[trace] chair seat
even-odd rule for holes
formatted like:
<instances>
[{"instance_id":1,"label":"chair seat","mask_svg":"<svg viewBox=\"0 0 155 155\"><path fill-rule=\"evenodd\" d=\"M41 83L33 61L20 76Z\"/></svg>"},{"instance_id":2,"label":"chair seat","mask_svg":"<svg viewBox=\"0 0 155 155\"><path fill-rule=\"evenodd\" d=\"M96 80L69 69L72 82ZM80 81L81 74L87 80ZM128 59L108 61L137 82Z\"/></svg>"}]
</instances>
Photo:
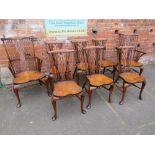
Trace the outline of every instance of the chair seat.
<instances>
[{"instance_id":1,"label":"chair seat","mask_svg":"<svg viewBox=\"0 0 155 155\"><path fill-rule=\"evenodd\" d=\"M131 62L131 66L134 67L142 67L144 65L142 63L132 60ZM125 66L125 62L122 62L122 65Z\"/></svg>"},{"instance_id":2,"label":"chair seat","mask_svg":"<svg viewBox=\"0 0 155 155\"><path fill-rule=\"evenodd\" d=\"M61 81L63 82L58 82L54 84L54 93L53 91L54 96L61 97L63 97L69 95L74 95L79 93L82 92L82 88L74 81Z\"/></svg>"},{"instance_id":3,"label":"chair seat","mask_svg":"<svg viewBox=\"0 0 155 155\"><path fill-rule=\"evenodd\" d=\"M99 61L99 65L102 67L111 67L116 65L117 64L110 60L101 60L103 61Z\"/></svg>"},{"instance_id":4,"label":"chair seat","mask_svg":"<svg viewBox=\"0 0 155 155\"><path fill-rule=\"evenodd\" d=\"M113 83L113 80L110 78L102 74L95 74L87 76L87 78L92 86L97 86L95 87L99 86L106 85Z\"/></svg>"},{"instance_id":5,"label":"chair seat","mask_svg":"<svg viewBox=\"0 0 155 155\"><path fill-rule=\"evenodd\" d=\"M77 64L77 68L80 70L83 70L84 71L88 69L88 63L81 63Z\"/></svg>"},{"instance_id":6,"label":"chair seat","mask_svg":"<svg viewBox=\"0 0 155 155\"><path fill-rule=\"evenodd\" d=\"M44 77L46 76L42 73L37 71L25 71L23 72L22 72L16 75L16 78L14 78L13 83L16 84L21 84L26 83L32 81L38 80L43 78Z\"/></svg>"},{"instance_id":7,"label":"chair seat","mask_svg":"<svg viewBox=\"0 0 155 155\"><path fill-rule=\"evenodd\" d=\"M122 79L129 83L137 83L145 81L145 78L144 77L139 75L139 74L131 72L124 72L126 73L121 73L120 76Z\"/></svg>"}]
</instances>

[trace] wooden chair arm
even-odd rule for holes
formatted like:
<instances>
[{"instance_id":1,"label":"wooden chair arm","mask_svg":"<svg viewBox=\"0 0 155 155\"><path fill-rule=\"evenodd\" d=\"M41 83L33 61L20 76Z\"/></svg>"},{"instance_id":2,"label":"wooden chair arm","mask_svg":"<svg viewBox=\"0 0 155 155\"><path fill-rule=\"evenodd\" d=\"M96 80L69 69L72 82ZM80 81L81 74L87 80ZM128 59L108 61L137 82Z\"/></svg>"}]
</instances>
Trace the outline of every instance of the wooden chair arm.
<instances>
[{"instance_id":1,"label":"wooden chair arm","mask_svg":"<svg viewBox=\"0 0 155 155\"><path fill-rule=\"evenodd\" d=\"M139 50L135 50L136 54L135 59L137 61L144 55L147 53Z\"/></svg>"}]
</instances>

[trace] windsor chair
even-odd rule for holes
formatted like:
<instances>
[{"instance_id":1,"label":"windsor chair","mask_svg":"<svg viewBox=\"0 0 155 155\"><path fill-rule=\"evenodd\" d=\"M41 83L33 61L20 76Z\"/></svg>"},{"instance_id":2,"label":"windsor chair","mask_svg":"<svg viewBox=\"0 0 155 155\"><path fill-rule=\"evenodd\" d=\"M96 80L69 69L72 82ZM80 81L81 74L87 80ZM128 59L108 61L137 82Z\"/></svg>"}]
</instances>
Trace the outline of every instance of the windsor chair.
<instances>
[{"instance_id":1,"label":"windsor chair","mask_svg":"<svg viewBox=\"0 0 155 155\"><path fill-rule=\"evenodd\" d=\"M56 40L51 40L45 41L45 44L47 48L47 52L50 51L54 51L58 50L63 49L64 45L65 42L61 40L58 40L54 39ZM53 76L57 71L56 66L55 62L56 64L55 60L56 61L54 56L55 55L51 53L50 56L48 53L48 56L50 60L50 69L49 81L51 89L53 86L52 84L53 84L52 78L50 78L51 77L53 77ZM50 97L52 93L53 92L50 92Z\"/></svg>"},{"instance_id":2,"label":"windsor chair","mask_svg":"<svg viewBox=\"0 0 155 155\"><path fill-rule=\"evenodd\" d=\"M92 39L94 45L97 46L101 46L105 47L101 50L103 50L102 55L101 59L102 58L98 63L100 64L100 65L103 71L103 73L107 70L111 72L112 74L113 72L113 80L115 76L116 67L116 63L114 61L106 59L105 57L106 51L106 47L107 39L101 37L97 37ZM107 68L110 68L109 67L114 69L112 71Z\"/></svg>"},{"instance_id":3,"label":"windsor chair","mask_svg":"<svg viewBox=\"0 0 155 155\"><path fill-rule=\"evenodd\" d=\"M141 75L144 69L143 64L139 62L140 58L144 55L146 54L146 53L140 50L138 50L138 34L134 33L120 33L119 36L119 46L132 46L136 47L134 51L133 61L132 59L131 64L131 66L134 67L133 70L139 73L139 75ZM139 71L135 70L134 68L139 68ZM122 62L123 65L126 62Z\"/></svg>"},{"instance_id":4,"label":"windsor chair","mask_svg":"<svg viewBox=\"0 0 155 155\"><path fill-rule=\"evenodd\" d=\"M82 114L85 114L86 112L83 107L84 101L84 93L82 88L74 81L75 65L76 65L75 58L75 51L72 49L62 49L60 50L50 51L48 52L50 59L50 61L52 60L51 57L55 56L54 57L55 61L55 71L54 71L50 81L53 81L53 84L51 88L52 89L51 92L53 92L52 97L52 104L54 112L54 114L52 118L52 120L56 120L57 118L56 100L62 99L66 97L75 96L80 99L81 103L81 110Z\"/></svg>"},{"instance_id":5,"label":"windsor chair","mask_svg":"<svg viewBox=\"0 0 155 155\"><path fill-rule=\"evenodd\" d=\"M21 101L19 95L19 89L26 87L23 85L33 81L39 81L40 86L43 82L44 83L48 92L48 79L46 79L44 74L42 73L41 72L42 60L37 57L35 53L34 44L34 43L36 40L36 38L32 37L23 37L21 38L3 38L1 39L3 43L4 47L6 51L9 62L8 67L12 74L14 78L13 81L13 92L14 92L16 96L18 101L17 106L18 108L21 107Z\"/></svg>"},{"instance_id":6,"label":"windsor chair","mask_svg":"<svg viewBox=\"0 0 155 155\"><path fill-rule=\"evenodd\" d=\"M88 110L91 106L91 101L93 89L94 90L98 88L102 87L109 91L109 97L108 101L111 102L111 96L114 88L114 84L113 79L109 78L109 77L102 74L100 72L101 67L100 60L102 60L102 55L103 49L106 47L102 46L89 46L85 48L84 49L85 54L86 52L87 57L88 67L88 71L87 73L85 82L83 86L88 94L89 98L89 102L87 106Z\"/></svg>"},{"instance_id":7,"label":"windsor chair","mask_svg":"<svg viewBox=\"0 0 155 155\"><path fill-rule=\"evenodd\" d=\"M82 72L86 72L88 69L88 65L86 55L84 51L83 52L83 48L87 46L89 42L89 39L81 38L83 39L72 39L71 41L76 52L75 54L76 60L76 72L77 82L79 83L80 76Z\"/></svg>"},{"instance_id":8,"label":"windsor chair","mask_svg":"<svg viewBox=\"0 0 155 155\"><path fill-rule=\"evenodd\" d=\"M119 104L123 104L124 103L124 99L126 92L127 88L130 86L134 86L140 89L139 98L141 101L142 97L142 93L144 88L146 84L146 82L145 77L140 75L137 73L133 72L132 67L132 61L134 56L135 48L134 46L119 46L121 47L117 48L118 62L118 71L119 73L116 82L117 84L119 79L121 79L123 82L123 86L121 87L118 86L118 84L116 85L122 93L122 97L119 103ZM140 83L142 84L141 87L140 87L136 84ZM124 62L123 64L121 63Z\"/></svg>"}]
</instances>

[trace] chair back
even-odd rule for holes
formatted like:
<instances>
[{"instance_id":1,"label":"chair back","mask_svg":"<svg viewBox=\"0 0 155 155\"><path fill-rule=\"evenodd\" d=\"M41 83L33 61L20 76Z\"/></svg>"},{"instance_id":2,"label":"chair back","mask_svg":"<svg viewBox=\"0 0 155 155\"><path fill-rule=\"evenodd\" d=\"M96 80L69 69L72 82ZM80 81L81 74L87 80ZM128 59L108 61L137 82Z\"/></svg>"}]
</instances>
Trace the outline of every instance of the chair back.
<instances>
[{"instance_id":1,"label":"chair back","mask_svg":"<svg viewBox=\"0 0 155 155\"><path fill-rule=\"evenodd\" d=\"M137 47L138 43L138 34L135 33L127 34L120 33L119 36L119 46L133 46Z\"/></svg>"},{"instance_id":2,"label":"chair back","mask_svg":"<svg viewBox=\"0 0 155 155\"><path fill-rule=\"evenodd\" d=\"M38 69L37 62L35 54L34 43L35 40L36 42L36 38L30 37L24 37L20 38L3 38L1 39L3 43L5 49L9 62L9 68L13 75L15 77L17 73L22 72L20 71L32 70L36 70Z\"/></svg>"},{"instance_id":3,"label":"chair back","mask_svg":"<svg viewBox=\"0 0 155 155\"><path fill-rule=\"evenodd\" d=\"M118 61L119 73L125 72L129 72L132 71L132 61L134 57L135 51L135 47L133 46L120 46L117 50Z\"/></svg>"},{"instance_id":4,"label":"chair back","mask_svg":"<svg viewBox=\"0 0 155 155\"><path fill-rule=\"evenodd\" d=\"M52 72L55 81L73 80L72 79L74 78L75 64L76 66L75 59L75 51L72 49L60 49L62 50L49 51L48 53L49 57L53 56L55 60L55 62L54 66L50 66L54 68L53 73Z\"/></svg>"},{"instance_id":5,"label":"chair back","mask_svg":"<svg viewBox=\"0 0 155 155\"><path fill-rule=\"evenodd\" d=\"M98 61L99 63L100 56L103 51L104 47L102 46L89 46L85 48L84 49L85 54L86 52L88 67L88 73L89 75L97 73L99 73L100 67Z\"/></svg>"},{"instance_id":6,"label":"chair back","mask_svg":"<svg viewBox=\"0 0 155 155\"><path fill-rule=\"evenodd\" d=\"M76 62L79 63L86 63L87 59L86 61L86 56L84 50L83 52L83 48L85 48L88 44L89 40L87 39L74 39L70 41L72 42L70 43L72 43L74 48L76 52L75 55L76 53L75 58L76 56Z\"/></svg>"}]
</instances>

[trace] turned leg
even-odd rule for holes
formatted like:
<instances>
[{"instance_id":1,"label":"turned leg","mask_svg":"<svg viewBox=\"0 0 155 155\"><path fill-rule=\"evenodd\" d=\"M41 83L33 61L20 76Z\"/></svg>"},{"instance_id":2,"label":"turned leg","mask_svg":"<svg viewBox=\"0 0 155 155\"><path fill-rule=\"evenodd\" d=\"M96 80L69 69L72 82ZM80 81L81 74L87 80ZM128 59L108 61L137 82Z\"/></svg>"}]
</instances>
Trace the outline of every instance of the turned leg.
<instances>
[{"instance_id":1,"label":"turned leg","mask_svg":"<svg viewBox=\"0 0 155 155\"><path fill-rule=\"evenodd\" d=\"M109 91L109 98L108 100L111 104L111 96L114 89L114 83L110 86Z\"/></svg>"},{"instance_id":2,"label":"turned leg","mask_svg":"<svg viewBox=\"0 0 155 155\"><path fill-rule=\"evenodd\" d=\"M126 93L127 87L126 83L123 81L123 85L122 98L120 102L119 103L120 105L124 104L124 98Z\"/></svg>"},{"instance_id":3,"label":"turned leg","mask_svg":"<svg viewBox=\"0 0 155 155\"><path fill-rule=\"evenodd\" d=\"M83 114L87 113L86 112L83 107L84 101L84 94L82 94L81 97L80 101L81 99L81 113Z\"/></svg>"},{"instance_id":4,"label":"turned leg","mask_svg":"<svg viewBox=\"0 0 155 155\"><path fill-rule=\"evenodd\" d=\"M48 79L48 81L50 88L49 96L51 96L53 91L53 81L51 76L49 74Z\"/></svg>"},{"instance_id":5,"label":"turned leg","mask_svg":"<svg viewBox=\"0 0 155 155\"><path fill-rule=\"evenodd\" d=\"M54 109L54 114L52 118L53 122L54 121L57 119L57 115L56 104L56 100L54 98L52 101L53 111Z\"/></svg>"},{"instance_id":6,"label":"turned leg","mask_svg":"<svg viewBox=\"0 0 155 155\"><path fill-rule=\"evenodd\" d=\"M13 85L13 90L16 96L18 101L17 106L17 108L21 107L21 103L18 91L19 91L19 88L18 88L14 86Z\"/></svg>"},{"instance_id":7,"label":"turned leg","mask_svg":"<svg viewBox=\"0 0 155 155\"><path fill-rule=\"evenodd\" d=\"M146 84L146 81L144 81L143 83L142 81L141 91L140 89L139 99L142 100L142 93Z\"/></svg>"},{"instance_id":8,"label":"turned leg","mask_svg":"<svg viewBox=\"0 0 155 155\"><path fill-rule=\"evenodd\" d=\"M139 75L141 75L144 69L143 67L140 67L140 70Z\"/></svg>"},{"instance_id":9,"label":"turned leg","mask_svg":"<svg viewBox=\"0 0 155 155\"><path fill-rule=\"evenodd\" d=\"M87 90L88 95L89 99L89 102L87 106L87 109L90 109L91 107L91 100L92 94L92 90L88 89L90 90Z\"/></svg>"}]
</instances>

